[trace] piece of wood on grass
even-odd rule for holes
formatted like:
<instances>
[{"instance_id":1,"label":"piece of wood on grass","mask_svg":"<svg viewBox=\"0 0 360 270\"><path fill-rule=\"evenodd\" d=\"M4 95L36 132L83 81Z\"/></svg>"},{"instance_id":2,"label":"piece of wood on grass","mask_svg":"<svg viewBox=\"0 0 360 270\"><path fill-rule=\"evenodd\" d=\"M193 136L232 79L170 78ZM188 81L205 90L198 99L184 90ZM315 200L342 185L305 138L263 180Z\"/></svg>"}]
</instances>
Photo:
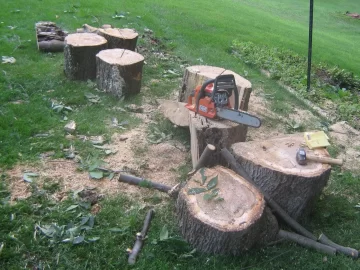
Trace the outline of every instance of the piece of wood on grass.
<instances>
[{"instance_id":1,"label":"piece of wood on grass","mask_svg":"<svg viewBox=\"0 0 360 270\"><path fill-rule=\"evenodd\" d=\"M96 55L102 50L107 49L107 43L106 39L96 34L90 33L77 33L68 35L65 39L64 58L64 70L65 74L69 79L74 80L92 80L96 78Z\"/></svg>"},{"instance_id":2,"label":"piece of wood on grass","mask_svg":"<svg viewBox=\"0 0 360 270\"><path fill-rule=\"evenodd\" d=\"M303 133L299 133L261 141L240 142L232 145L230 149L236 160L246 171L258 187L286 211L290 216L296 220L306 220L312 209L314 203L318 198L327 182L329 178L331 170L331 165L311 162L306 165L299 165L296 160L296 153L303 143ZM328 156L326 149L318 149L314 151L309 150L308 152L323 156Z\"/></svg>"},{"instance_id":3,"label":"piece of wood on grass","mask_svg":"<svg viewBox=\"0 0 360 270\"><path fill-rule=\"evenodd\" d=\"M50 52L59 52L63 51L65 44L64 42L65 38L68 34L66 31L64 31L53 22L45 21L40 21L35 24L36 35L37 45L39 51Z\"/></svg>"},{"instance_id":4,"label":"piece of wood on grass","mask_svg":"<svg viewBox=\"0 0 360 270\"><path fill-rule=\"evenodd\" d=\"M198 85L202 85L206 81L210 79L215 79L218 75L232 74L234 75L239 95L239 109L244 111L248 111L248 105L252 88L252 86L250 82L233 71L224 69L225 68L210 66L205 66L202 65L198 66L191 66L186 68L184 74L182 83L182 87L179 92L179 102L187 102L190 95ZM230 98L230 103L233 108L234 106L234 93Z\"/></svg>"},{"instance_id":5,"label":"piece of wood on grass","mask_svg":"<svg viewBox=\"0 0 360 270\"><path fill-rule=\"evenodd\" d=\"M245 125L239 124L226 120L213 120L199 115L193 112L189 112L189 123L191 146L191 153L193 168L195 168L200 156L203 152L208 144L214 145L216 149L207 162L207 166L212 166L218 164L225 164L221 156L220 151L223 148L229 147L236 142L241 142L245 141L248 127Z\"/></svg>"},{"instance_id":6,"label":"piece of wood on grass","mask_svg":"<svg viewBox=\"0 0 360 270\"><path fill-rule=\"evenodd\" d=\"M205 169L204 174L206 178L205 184L200 184L203 178L200 171L192 176L181 190L180 190L176 205L176 212L180 229L182 235L193 247L202 252L216 254L227 254L238 255L245 251L255 247L261 247L274 240L278 232L278 225L276 219L265 205L265 201L261 193L253 186L232 171L221 166L217 166L210 169ZM211 189L205 192L192 195L191 193L195 193L195 188ZM209 199L216 191L218 195ZM215 180L217 176L217 184L214 186Z\"/></svg>"},{"instance_id":7,"label":"piece of wood on grass","mask_svg":"<svg viewBox=\"0 0 360 270\"><path fill-rule=\"evenodd\" d=\"M126 95L139 93L141 88L142 72L144 61L144 57L137 53L129 50L121 49L108 49L100 52L96 55L96 72L97 84L100 89L110 93L117 98L121 98Z\"/></svg>"},{"instance_id":8,"label":"piece of wood on grass","mask_svg":"<svg viewBox=\"0 0 360 270\"><path fill-rule=\"evenodd\" d=\"M159 105L159 110L163 113L164 117L168 119L174 124L178 126L185 127L189 126L189 110L185 107L186 103L171 100L159 99L157 101Z\"/></svg>"}]
</instances>

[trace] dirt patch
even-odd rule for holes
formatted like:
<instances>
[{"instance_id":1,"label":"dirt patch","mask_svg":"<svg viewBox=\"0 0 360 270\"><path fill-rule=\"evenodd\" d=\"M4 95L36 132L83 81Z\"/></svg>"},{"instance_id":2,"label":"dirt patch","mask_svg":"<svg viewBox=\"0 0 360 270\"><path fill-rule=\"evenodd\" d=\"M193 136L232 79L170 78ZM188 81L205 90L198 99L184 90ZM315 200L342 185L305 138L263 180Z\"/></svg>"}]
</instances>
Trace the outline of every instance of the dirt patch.
<instances>
[{"instance_id":1,"label":"dirt patch","mask_svg":"<svg viewBox=\"0 0 360 270\"><path fill-rule=\"evenodd\" d=\"M356 13L354 13L346 12L346 15L355 19L360 19L360 14Z\"/></svg>"}]
</instances>

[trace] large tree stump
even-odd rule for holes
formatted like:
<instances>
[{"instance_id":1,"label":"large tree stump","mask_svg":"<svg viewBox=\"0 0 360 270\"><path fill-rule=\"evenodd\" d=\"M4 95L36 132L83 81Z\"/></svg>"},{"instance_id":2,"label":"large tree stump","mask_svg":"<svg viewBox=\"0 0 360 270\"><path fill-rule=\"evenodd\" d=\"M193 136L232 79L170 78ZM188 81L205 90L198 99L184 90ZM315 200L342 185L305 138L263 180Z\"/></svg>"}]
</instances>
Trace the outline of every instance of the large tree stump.
<instances>
[{"instance_id":1,"label":"large tree stump","mask_svg":"<svg viewBox=\"0 0 360 270\"><path fill-rule=\"evenodd\" d=\"M268 208L265 207L265 201L261 193L252 185L241 177L230 170L220 166L205 170L206 182L202 187L199 182L202 178L199 172L190 178L185 187L181 189L177 200L176 211L181 233L186 240L199 251L207 253L239 255L241 252L257 246L261 246L275 239L278 232L278 225L276 219ZM206 192L193 195L189 195L189 190L196 188L207 187L216 175L218 178L218 183L214 188ZM204 194L210 194L214 189L218 189L218 196L209 200L204 199Z\"/></svg>"},{"instance_id":2,"label":"large tree stump","mask_svg":"<svg viewBox=\"0 0 360 270\"><path fill-rule=\"evenodd\" d=\"M91 80L96 78L96 54L102 50L107 49L107 43L106 39L98 35L90 33L77 33L68 35L65 39L64 58L65 58L64 69L66 75L69 79L74 80Z\"/></svg>"},{"instance_id":3,"label":"large tree stump","mask_svg":"<svg viewBox=\"0 0 360 270\"><path fill-rule=\"evenodd\" d=\"M84 24L82 30L85 32L95 33L99 35L104 37L108 42L108 48L111 49L116 48L120 48L135 51L137 41L138 37L138 33L135 30L127 28L114 28L110 25L104 25L100 28L96 28L86 24Z\"/></svg>"},{"instance_id":4,"label":"large tree stump","mask_svg":"<svg viewBox=\"0 0 360 270\"><path fill-rule=\"evenodd\" d=\"M237 142L241 142L245 141L248 127L245 125L239 124L226 120L213 120L199 115L193 112L189 112L189 124L191 144L191 153L193 168L197 163L200 156L207 144L211 144L215 146L216 150L214 154L209 158L208 162L208 166L212 166L218 164L224 164L220 151L223 147L229 147L233 144Z\"/></svg>"},{"instance_id":5,"label":"large tree stump","mask_svg":"<svg viewBox=\"0 0 360 270\"><path fill-rule=\"evenodd\" d=\"M135 94L140 92L142 75L142 70L144 62L144 57L141 55L132 51L123 49L110 49L102 51L96 55L97 75L97 84L99 88L114 95L115 97L120 98L127 94Z\"/></svg>"},{"instance_id":6,"label":"large tree stump","mask_svg":"<svg viewBox=\"0 0 360 270\"><path fill-rule=\"evenodd\" d=\"M220 75L229 74L234 74L236 83L239 94L239 109L245 111L248 109L248 104L250 96L252 90L252 86L250 82L234 72L230 70L226 70L223 68L211 66L191 66L186 68L185 72L183 77L182 86L179 93L179 101L183 102L187 102L189 96L192 92L198 85L202 85L206 80L213 79ZM231 107L234 107L234 94L230 98Z\"/></svg>"},{"instance_id":7,"label":"large tree stump","mask_svg":"<svg viewBox=\"0 0 360 270\"><path fill-rule=\"evenodd\" d=\"M297 220L307 218L315 201L321 193L329 178L331 169L330 165L312 162L309 161L307 165L299 165L296 160L296 152L304 141L302 133L261 141L254 141L237 143L231 146L231 150L234 156L237 160L244 168L256 184L276 202L293 218ZM325 149L319 149L307 152L322 156L329 156Z\"/></svg>"}]
</instances>

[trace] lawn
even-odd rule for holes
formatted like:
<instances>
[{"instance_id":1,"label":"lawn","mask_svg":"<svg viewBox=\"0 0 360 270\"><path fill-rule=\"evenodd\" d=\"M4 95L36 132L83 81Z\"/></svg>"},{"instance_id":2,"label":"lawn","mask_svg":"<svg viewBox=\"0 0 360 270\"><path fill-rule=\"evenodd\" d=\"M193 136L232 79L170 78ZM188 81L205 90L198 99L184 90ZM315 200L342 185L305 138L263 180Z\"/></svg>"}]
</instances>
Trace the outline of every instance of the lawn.
<instances>
[{"instance_id":1,"label":"lawn","mask_svg":"<svg viewBox=\"0 0 360 270\"><path fill-rule=\"evenodd\" d=\"M266 78L257 69L242 62L231 54L233 40L250 41L257 45L289 49L301 55L307 56L308 20L308 1L283 0L271 1L230 0L216 1L107 1L103 3L91 0L70 2L33 0L35 1L8 1L0 11L0 51L2 56L14 56L16 64L1 64L0 81L0 172L1 176L0 195L0 269L197 269L205 267L216 269L360 269L359 263L341 255L331 257L288 243L282 243L246 253L242 257L211 256L194 252L179 236L174 216L173 201L159 196L153 191L146 195L147 204L146 208L134 198L123 195L107 198L101 202L101 211L95 216L91 213L88 205L81 204L72 192L62 203L54 203L52 195L62 189L54 183L38 188L35 181L31 184L32 196L15 204L9 204L10 191L7 170L19 164L39 164L39 154L46 152L54 152L54 158L64 158L63 148L69 146L69 141L65 139L63 128L68 118L72 117L80 126L79 134L97 135L104 134L109 141L114 131L107 128L106 121L115 115L119 122L126 120L128 129L137 127L142 121L128 112L115 112L108 108L119 107L134 103L141 105L144 99L152 102L157 98L167 98L174 89L178 89L182 74L181 65L205 64L224 67L233 70L251 81L255 90L261 87L276 97L273 104L280 114L287 115L293 106L306 108L303 102L290 95L273 80ZM148 90L119 102L103 93L96 92L92 82L69 82L63 74L63 54L39 53L36 47L34 23L41 20L53 21L69 32L73 32L85 23L95 26L110 23L117 27L128 27L136 29L140 34L139 45L151 49L160 50L169 54L173 60L166 62L159 61L149 53L144 71L143 85ZM314 21L313 57L315 62L338 66L359 75L360 69L358 46L360 42L359 28L360 20L355 20L343 15L347 11L360 13L358 1L317 0L314 6ZM317 234L324 232L335 242L355 247L360 247L359 210L353 206L360 201L359 175L337 169L332 174L329 184L316 206L311 220L306 224L307 228ZM149 206L155 206L156 213L146 245L135 268L127 266L126 249L133 244L135 233L140 230ZM75 235L84 235L87 242L76 245L61 242L61 236L55 241L40 234L38 229L54 223L66 233L74 227L89 226ZM86 143L75 142L74 147L85 157L105 158L102 154ZM159 120L159 127L165 132L172 132L180 141L188 140L186 134L174 130L172 126ZM144 35L144 28L151 29L160 43L150 46ZM86 97L87 92L101 97L101 103L91 105ZM53 110L54 103L72 107L72 112ZM180 164L179 181L187 172L189 164ZM180 75L173 77L164 77L164 70L176 70ZM116 14L123 14L124 18L112 18Z\"/></svg>"}]
</instances>

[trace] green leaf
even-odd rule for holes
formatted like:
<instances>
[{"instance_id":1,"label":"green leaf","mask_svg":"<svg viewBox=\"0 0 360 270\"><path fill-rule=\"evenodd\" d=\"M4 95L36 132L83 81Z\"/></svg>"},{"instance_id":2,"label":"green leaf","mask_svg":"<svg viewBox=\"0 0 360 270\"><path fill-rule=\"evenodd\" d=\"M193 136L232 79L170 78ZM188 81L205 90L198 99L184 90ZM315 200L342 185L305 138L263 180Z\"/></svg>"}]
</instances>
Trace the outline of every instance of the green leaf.
<instances>
[{"instance_id":1,"label":"green leaf","mask_svg":"<svg viewBox=\"0 0 360 270\"><path fill-rule=\"evenodd\" d=\"M216 187L216 186L218 182L218 177L217 175L211 179L207 185L207 189L209 190Z\"/></svg>"},{"instance_id":2,"label":"green leaf","mask_svg":"<svg viewBox=\"0 0 360 270\"><path fill-rule=\"evenodd\" d=\"M65 212L70 211L78 207L78 205L72 205L68 207L65 211Z\"/></svg>"},{"instance_id":3,"label":"green leaf","mask_svg":"<svg viewBox=\"0 0 360 270\"><path fill-rule=\"evenodd\" d=\"M33 177L37 177L40 176L36 173L32 173L30 172L28 173L24 173L23 178L24 181L30 183L33 181Z\"/></svg>"},{"instance_id":4,"label":"green leaf","mask_svg":"<svg viewBox=\"0 0 360 270\"><path fill-rule=\"evenodd\" d=\"M94 216L91 216L89 217L88 226L92 228L94 225Z\"/></svg>"},{"instance_id":5,"label":"green leaf","mask_svg":"<svg viewBox=\"0 0 360 270\"><path fill-rule=\"evenodd\" d=\"M119 228L112 228L108 229L110 232L124 232L124 230Z\"/></svg>"},{"instance_id":6,"label":"green leaf","mask_svg":"<svg viewBox=\"0 0 360 270\"><path fill-rule=\"evenodd\" d=\"M93 238L88 238L87 241L92 242L94 242L100 239L100 237L91 237Z\"/></svg>"},{"instance_id":7,"label":"green leaf","mask_svg":"<svg viewBox=\"0 0 360 270\"><path fill-rule=\"evenodd\" d=\"M88 216L84 217L83 217L81 221L79 226L85 225L89 220L90 217Z\"/></svg>"},{"instance_id":8,"label":"green leaf","mask_svg":"<svg viewBox=\"0 0 360 270\"><path fill-rule=\"evenodd\" d=\"M215 197L218 196L211 193L206 193L205 195L204 193L203 199L207 201L211 200Z\"/></svg>"},{"instance_id":9,"label":"green leaf","mask_svg":"<svg viewBox=\"0 0 360 270\"><path fill-rule=\"evenodd\" d=\"M161 230L160 233L160 241L163 241L168 239L169 237L169 235L166 225L164 225Z\"/></svg>"},{"instance_id":10,"label":"green leaf","mask_svg":"<svg viewBox=\"0 0 360 270\"><path fill-rule=\"evenodd\" d=\"M190 189L189 189L187 194L189 195L193 195L201 193L207 191L207 189L203 188L192 188Z\"/></svg>"},{"instance_id":11,"label":"green leaf","mask_svg":"<svg viewBox=\"0 0 360 270\"><path fill-rule=\"evenodd\" d=\"M80 235L82 236L79 236L75 237L72 243L75 244L79 244L83 242L85 238L83 237L85 236Z\"/></svg>"},{"instance_id":12,"label":"green leaf","mask_svg":"<svg viewBox=\"0 0 360 270\"><path fill-rule=\"evenodd\" d=\"M113 172L111 172L108 176L107 178L110 180L112 180L114 177L115 173Z\"/></svg>"},{"instance_id":13,"label":"green leaf","mask_svg":"<svg viewBox=\"0 0 360 270\"><path fill-rule=\"evenodd\" d=\"M205 168L204 167L200 169L200 173L202 178L202 185L204 185L206 181L207 177L205 175Z\"/></svg>"},{"instance_id":14,"label":"green leaf","mask_svg":"<svg viewBox=\"0 0 360 270\"><path fill-rule=\"evenodd\" d=\"M104 176L102 171L90 171L89 174L92 179L100 179L104 177L102 176Z\"/></svg>"}]
</instances>

